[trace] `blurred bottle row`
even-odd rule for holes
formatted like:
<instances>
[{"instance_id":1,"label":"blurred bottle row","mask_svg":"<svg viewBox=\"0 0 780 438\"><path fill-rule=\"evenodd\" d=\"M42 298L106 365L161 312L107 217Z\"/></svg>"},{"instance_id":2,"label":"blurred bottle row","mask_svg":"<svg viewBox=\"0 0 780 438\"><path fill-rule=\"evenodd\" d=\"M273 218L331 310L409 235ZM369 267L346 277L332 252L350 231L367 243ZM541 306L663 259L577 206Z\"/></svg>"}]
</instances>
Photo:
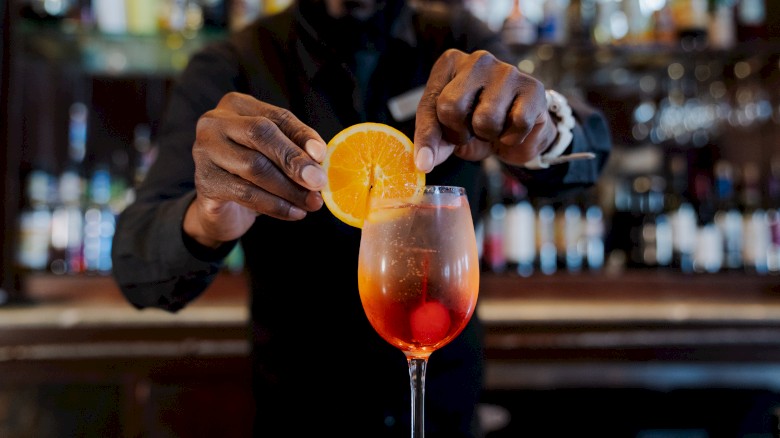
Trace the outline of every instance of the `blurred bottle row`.
<instances>
[{"instance_id":1,"label":"blurred bottle row","mask_svg":"<svg viewBox=\"0 0 780 438\"><path fill-rule=\"evenodd\" d=\"M236 30L242 27L248 22L261 15L275 13L287 6L291 0L56 0L22 0L21 12L25 18L41 21L59 21L81 29L95 29L103 33L114 35L152 35L162 32L173 32L194 33L205 27Z\"/></svg>"},{"instance_id":2,"label":"blurred bottle row","mask_svg":"<svg viewBox=\"0 0 780 438\"><path fill-rule=\"evenodd\" d=\"M780 157L775 157L764 175L758 163L748 161L738 166L727 160L713 156L703 160L688 153L668 153L662 172L651 174L625 176L616 179L612 191L611 238L608 247L622 255L629 266L650 266L673 267L685 272L716 272L726 270L741 270L757 274L780 274Z\"/></svg>"},{"instance_id":3,"label":"blurred bottle row","mask_svg":"<svg viewBox=\"0 0 780 438\"><path fill-rule=\"evenodd\" d=\"M674 269L685 273L739 270L757 274L780 274L780 158L773 163L770 174L762 178L756 165L750 163L740 169L721 159L712 170L692 168L681 155L673 155L664 173L605 178L598 186L574 199L538 200L529 198L521 184L494 165L486 165L490 181L492 205L478 224L483 270L499 273L509 271L525 276L538 272L550 275L560 270L572 272L654 267ZM26 271L50 272L56 274L111 273L111 247L116 217L134 197L133 184L110 172L107 166L97 165L85 179L78 166L69 167L58 176L39 170L30 171L26 185L27 203L19 217L19 240L16 254L18 267ZM226 270L237 271L243 267L243 255L239 245L226 261ZM139 183L155 154L151 148L137 169Z\"/></svg>"},{"instance_id":4,"label":"blurred bottle row","mask_svg":"<svg viewBox=\"0 0 780 438\"><path fill-rule=\"evenodd\" d=\"M133 144L135 161L129 174L125 171L128 154L116 154L112 162L94 162L86 147L88 107L77 101L69 109L68 161L57 174L47 169L33 168L27 173L24 185L25 200L18 218L18 240L16 244L15 261L20 270L28 272L48 272L56 274L110 274L112 267L111 250L117 216L135 197L135 187L142 182L149 168L156 158L157 150L152 140L149 125L139 124L135 130ZM235 272L243 267L243 252L238 245L226 262L226 268Z\"/></svg>"},{"instance_id":5,"label":"blurred bottle row","mask_svg":"<svg viewBox=\"0 0 780 438\"><path fill-rule=\"evenodd\" d=\"M77 169L70 169L57 176L42 170L34 170L28 174L26 187L28 205L20 214L18 219L19 237L16 253L16 266L24 272L47 272L59 275L66 274L110 274L112 268L111 251L117 215L134 197L134 189L111 173L106 166L97 166L86 179ZM235 273L243 268L243 250L238 245L225 261L225 268Z\"/></svg>"},{"instance_id":6,"label":"blurred bottle row","mask_svg":"<svg viewBox=\"0 0 780 438\"><path fill-rule=\"evenodd\" d=\"M732 48L740 42L763 39L767 36L766 20L767 14L765 0L467 0L467 5L479 16L496 30L500 30L506 42L517 45L530 45L540 42L556 44L587 44L673 45L688 50L708 48L723 49Z\"/></svg>"},{"instance_id":7,"label":"blurred bottle row","mask_svg":"<svg viewBox=\"0 0 780 438\"><path fill-rule=\"evenodd\" d=\"M544 203L538 205L526 199L512 204L494 204L478 227L482 250L481 257L483 271L498 273L511 272L525 277L537 272L548 275L561 271L576 273L584 270L599 271L605 268L606 257L605 240L606 224L603 211L597 204L584 205L578 204L557 205Z\"/></svg>"},{"instance_id":8,"label":"blurred bottle row","mask_svg":"<svg viewBox=\"0 0 780 438\"><path fill-rule=\"evenodd\" d=\"M661 268L686 273L712 273L724 271L739 271L758 275L780 274L780 156L773 161L769 174L761 175L758 165L748 162L741 168L723 159L717 159L713 168L704 168L684 154L669 154L664 170L660 173L607 176L594 189L571 199L545 200L531 199L518 181L494 164L486 166L491 181L492 205L478 225L483 269L492 272L513 272L526 277L536 272L552 274L560 270L571 272L608 270L617 271L629 268Z\"/></svg>"}]
</instances>

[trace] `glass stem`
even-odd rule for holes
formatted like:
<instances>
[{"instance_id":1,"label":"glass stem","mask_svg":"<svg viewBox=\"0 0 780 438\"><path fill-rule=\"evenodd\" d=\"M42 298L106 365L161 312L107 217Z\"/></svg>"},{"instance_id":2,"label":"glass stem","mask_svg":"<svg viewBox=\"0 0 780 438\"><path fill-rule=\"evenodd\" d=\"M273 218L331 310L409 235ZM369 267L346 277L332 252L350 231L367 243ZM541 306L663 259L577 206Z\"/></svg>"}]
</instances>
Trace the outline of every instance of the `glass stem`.
<instances>
[{"instance_id":1,"label":"glass stem","mask_svg":"<svg viewBox=\"0 0 780 438\"><path fill-rule=\"evenodd\" d=\"M424 438L424 407L425 385L425 377L427 365L427 359L423 358L408 358L411 392L411 438Z\"/></svg>"}]
</instances>

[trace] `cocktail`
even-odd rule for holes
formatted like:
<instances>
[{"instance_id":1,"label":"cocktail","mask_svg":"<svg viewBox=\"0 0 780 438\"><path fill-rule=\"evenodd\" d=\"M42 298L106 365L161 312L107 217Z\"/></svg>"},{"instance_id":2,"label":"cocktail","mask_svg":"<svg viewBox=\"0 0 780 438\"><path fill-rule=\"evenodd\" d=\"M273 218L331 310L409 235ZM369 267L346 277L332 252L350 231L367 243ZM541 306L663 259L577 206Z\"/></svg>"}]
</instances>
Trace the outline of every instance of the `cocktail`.
<instances>
[{"instance_id":1,"label":"cocktail","mask_svg":"<svg viewBox=\"0 0 780 438\"><path fill-rule=\"evenodd\" d=\"M424 438L424 409L425 375L428 359L433 352L449 343L464 329L474 312L478 295L479 273L477 246L466 190L460 187L425 185L426 174L417 168L414 161L414 145L408 137L393 127L378 123L366 122L347 127L331 139L322 166L327 176L327 185L322 191L323 200L333 215L345 223L362 229L358 266L359 295L367 318L380 336L403 352L407 357L411 388L412 438Z\"/></svg>"},{"instance_id":2,"label":"cocktail","mask_svg":"<svg viewBox=\"0 0 780 438\"><path fill-rule=\"evenodd\" d=\"M359 291L363 307L370 322L378 334L405 354L408 362L412 397L412 437L420 438L424 437L424 408L425 376L428 359L433 352L447 344L463 330L474 312L478 297L479 275L476 239L467 197L463 188L447 186L423 186L409 196L393 197L369 196L369 205L362 227L358 268Z\"/></svg>"}]
</instances>

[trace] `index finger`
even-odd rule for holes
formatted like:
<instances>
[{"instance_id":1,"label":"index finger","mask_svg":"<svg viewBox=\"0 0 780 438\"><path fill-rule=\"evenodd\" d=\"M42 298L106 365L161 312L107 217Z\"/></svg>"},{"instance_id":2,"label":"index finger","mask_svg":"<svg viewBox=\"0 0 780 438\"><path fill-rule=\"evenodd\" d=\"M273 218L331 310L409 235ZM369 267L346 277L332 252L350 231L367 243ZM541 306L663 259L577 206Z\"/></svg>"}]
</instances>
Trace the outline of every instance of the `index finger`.
<instances>
[{"instance_id":1,"label":"index finger","mask_svg":"<svg viewBox=\"0 0 780 438\"><path fill-rule=\"evenodd\" d=\"M294 143L306 151L310 157L319 163L324 159L326 148L326 143L316 131L301 121L288 110L266 103L246 94L233 92L225 95L220 103L228 106L239 115L246 116L262 116L270 120Z\"/></svg>"},{"instance_id":2,"label":"index finger","mask_svg":"<svg viewBox=\"0 0 780 438\"><path fill-rule=\"evenodd\" d=\"M295 183L310 190L319 190L325 185L325 176L315 156L321 161L324 154L317 151L321 146L324 152L324 144L317 133L299 120L288 110L265 103L246 95L238 93L226 94L213 112L225 114L233 122L225 124L221 129L222 133L230 142L256 151L262 154L254 159L241 160L244 167L244 178L261 187L264 181L269 184L267 178L274 173L269 167L270 163ZM200 123L206 123L210 118L203 117ZM305 151L306 146L315 152Z\"/></svg>"},{"instance_id":3,"label":"index finger","mask_svg":"<svg viewBox=\"0 0 780 438\"><path fill-rule=\"evenodd\" d=\"M454 149L454 145L450 144L444 140L442 128L439 122L437 112L437 100L445 86L454 78L453 58L445 53L436 62L433 67L416 112L414 140L415 150L415 163L418 169L427 173L432 170L434 166L439 164L451 154Z\"/></svg>"}]
</instances>

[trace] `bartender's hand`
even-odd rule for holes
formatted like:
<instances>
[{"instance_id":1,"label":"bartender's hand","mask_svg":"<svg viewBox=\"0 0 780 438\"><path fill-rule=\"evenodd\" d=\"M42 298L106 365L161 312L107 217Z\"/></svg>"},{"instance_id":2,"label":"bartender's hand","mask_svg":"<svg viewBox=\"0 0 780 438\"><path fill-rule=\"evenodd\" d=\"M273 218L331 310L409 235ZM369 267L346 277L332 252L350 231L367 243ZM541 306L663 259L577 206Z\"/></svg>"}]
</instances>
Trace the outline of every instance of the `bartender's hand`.
<instances>
[{"instance_id":1,"label":"bartender's hand","mask_svg":"<svg viewBox=\"0 0 780 438\"><path fill-rule=\"evenodd\" d=\"M201 116L196 126L196 137L192 153L195 165L195 184L197 195L185 214L183 226L186 233L205 246L216 247L223 243L240 237L250 228L258 215L263 214L284 220L301 220L309 212L318 210L324 204L319 191L325 186L326 176L319 164L324 157L326 145L318 133L303 123L287 110L270 105L245 94L229 93L222 98L217 107Z\"/></svg>"},{"instance_id":2,"label":"bartender's hand","mask_svg":"<svg viewBox=\"0 0 780 438\"><path fill-rule=\"evenodd\" d=\"M547 149L555 140L557 129L548 112L544 86L536 79L519 71L515 66L502 62L486 51L479 51L469 54L451 48L439 58L433 68L417 110L414 140L416 151L416 164L419 169L428 172L452 154L468 160L479 160L493 154L509 164L522 165Z\"/></svg>"}]
</instances>

